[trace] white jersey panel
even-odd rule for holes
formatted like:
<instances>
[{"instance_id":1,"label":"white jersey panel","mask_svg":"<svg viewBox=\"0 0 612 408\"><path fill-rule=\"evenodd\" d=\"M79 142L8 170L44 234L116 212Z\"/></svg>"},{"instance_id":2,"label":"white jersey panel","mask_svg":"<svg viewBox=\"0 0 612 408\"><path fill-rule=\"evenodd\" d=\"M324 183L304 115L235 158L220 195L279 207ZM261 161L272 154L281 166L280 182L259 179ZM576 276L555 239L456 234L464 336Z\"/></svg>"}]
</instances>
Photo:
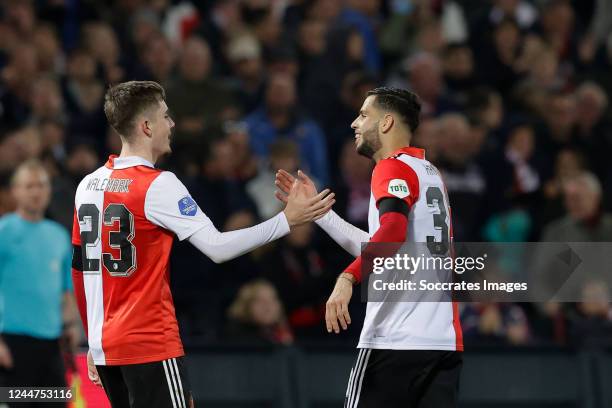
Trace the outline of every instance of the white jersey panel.
<instances>
[{"instance_id":1,"label":"white jersey panel","mask_svg":"<svg viewBox=\"0 0 612 408\"><path fill-rule=\"evenodd\" d=\"M368 302L364 324L359 341L358 348L366 348L400 350L457 350L457 334L453 323L453 302ZM435 242L440 242L444 233L447 237L450 226L449 205L443 182L439 172L429 161L401 153L395 160L400 160L408 165L417 174L419 185L419 198L411 207L408 218L407 242L428 243L427 237L433 237ZM370 237L380 228L379 215L373 194L371 194L368 220Z\"/></svg>"},{"instance_id":2,"label":"white jersey panel","mask_svg":"<svg viewBox=\"0 0 612 408\"><path fill-rule=\"evenodd\" d=\"M102 329L104 321L104 305L102 267L100 260L102 259L102 242L100 238L100 234L102 227L99 214L103 214L104 196L104 188L98 188L99 180L104 180L110 177L113 170L104 166L84 178L78 186L75 197L75 205L81 233L97 231L98 239L93 243L81 242L84 248L83 261L85 265L88 259L97 260L98 270L83 270L83 278L87 312L88 340L89 348L96 364L105 364L105 356L102 347ZM98 211L98 216L92 216L90 211L94 211L92 205Z\"/></svg>"},{"instance_id":3,"label":"white jersey panel","mask_svg":"<svg viewBox=\"0 0 612 408\"><path fill-rule=\"evenodd\" d=\"M144 206L146 218L154 224L171 231L175 233L179 240L184 240L202 228L212 225L212 221L204 214L181 181L171 172L164 171L151 183L147 192Z\"/></svg>"}]
</instances>

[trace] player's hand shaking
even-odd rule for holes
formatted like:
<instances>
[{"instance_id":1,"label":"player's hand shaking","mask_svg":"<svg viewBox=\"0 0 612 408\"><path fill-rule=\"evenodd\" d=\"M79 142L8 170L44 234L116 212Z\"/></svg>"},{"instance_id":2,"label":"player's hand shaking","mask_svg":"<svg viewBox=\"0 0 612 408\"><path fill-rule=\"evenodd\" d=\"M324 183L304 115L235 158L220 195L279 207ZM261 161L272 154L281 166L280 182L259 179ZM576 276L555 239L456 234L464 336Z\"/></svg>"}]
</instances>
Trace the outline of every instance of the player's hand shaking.
<instances>
[{"instance_id":1,"label":"player's hand shaking","mask_svg":"<svg viewBox=\"0 0 612 408\"><path fill-rule=\"evenodd\" d=\"M277 171L276 176L275 184L279 190L276 191L275 195L278 200L286 204L290 190L294 182L297 180L304 186L304 191L307 197L313 197L317 195L317 190L313 181L304 173L300 170L298 170L298 177L297 179L287 171L281 169Z\"/></svg>"},{"instance_id":2,"label":"player's hand shaking","mask_svg":"<svg viewBox=\"0 0 612 408\"><path fill-rule=\"evenodd\" d=\"M300 225L323 217L327 211L329 211L335 202L334 198L335 194L326 189L320 193L313 196L307 194L307 187L302 183L295 179L287 196L287 204L284 210L285 215L290 226Z\"/></svg>"}]
</instances>

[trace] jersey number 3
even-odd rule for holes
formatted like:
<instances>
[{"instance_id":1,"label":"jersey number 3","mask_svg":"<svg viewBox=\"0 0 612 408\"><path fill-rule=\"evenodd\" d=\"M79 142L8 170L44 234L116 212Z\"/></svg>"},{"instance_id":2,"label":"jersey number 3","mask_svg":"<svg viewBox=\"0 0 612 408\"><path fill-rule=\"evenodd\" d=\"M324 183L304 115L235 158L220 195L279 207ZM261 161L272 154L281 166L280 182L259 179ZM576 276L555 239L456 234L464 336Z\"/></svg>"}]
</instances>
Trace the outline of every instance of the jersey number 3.
<instances>
[{"instance_id":1,"label":"jersey number 3","mask_svg":"<svg viewBox=\"0 0 612 408\"><path fill-rule=\"evenodd\" d=\"M447 214L442 191L437 187L429 187L426 192L427 205L431 207L438 206L439 214L433 214L433 219L434 229L440 231L441 241L435 241L435 236L427 236L427 247L432 255L447 255L449 247L449 229L446 221L447 217Z\"/></svg>"},{"instance_id":2,"label":"jersey number 3","mask_svg":"<svg viewBox=\"0 0 612 408\"><path fill-rule=\"evenodd\" d=\"M108 232L108 245L113 249L118 249L121 257L117 259L110 253L102 253L102 258L104 266L111 276L124 277L130 276L136 269L136 249L132 242L134 235L134 218L132 213L126 208L124 204L109 204L104 211L103 221L105 226L112 227L118 222L119 226L118 230L112 230ZM78 219L81 224L88 222L92 228L88 231L81 230L81 245L83 249L83 271L99 271L100 263L100 258L88 258L85 248L98 246L100 238L100 212L94 204L82 204L78 210Z\"/></svg>"}]
</instances>

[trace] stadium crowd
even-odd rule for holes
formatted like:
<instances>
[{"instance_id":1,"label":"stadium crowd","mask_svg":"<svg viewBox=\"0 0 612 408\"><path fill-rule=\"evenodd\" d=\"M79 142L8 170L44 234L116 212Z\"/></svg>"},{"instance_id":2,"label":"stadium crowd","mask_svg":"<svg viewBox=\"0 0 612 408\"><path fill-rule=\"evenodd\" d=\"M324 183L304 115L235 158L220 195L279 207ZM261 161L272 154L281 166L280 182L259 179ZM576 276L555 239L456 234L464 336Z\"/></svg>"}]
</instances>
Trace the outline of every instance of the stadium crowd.
<instances>
[{"instance_id":1,"label":"stadium crowd","mask_svg":"<svg viewBox=\"0 0 612 408\"><path fill-rule=\"evenodd\" d=\"M186 1L155 0L0 0L0 216L15 209L9 180L17 165L34 157L42 162L52 178L52 194L47 216L71 230L77 183L120 149L119 137L108 127L102 107L107 86L126 80L155 80L166 88L168 105L176 122L172 154L158 165L175 172L220 231L250 226L277 213L282 206L274 197L276 169L302 170L337 193L336 212L366 230L372 163L356 154L350 124L357 115L366 91L384 83L416 91L423 101L423 117L412 144L426 149L426 157L442 171L453 208L454 238L458 241L612 241L612 165L612 120L609 103L612 88L612 8L606 0L216 0ZM325 302L338 275L351 259L313 224L293 229L287 237L226 264L215 264L186 243L175 243L171 276L176 309L185 344L331 342L355 343L361 306L355 299L353 330L333 339L324 330ZM462 313L465 344L612 346L612 310L606 286L596 285L585 290L602 291L601 301L572 304L464 304Z\"/></svg>"}]
</instances>

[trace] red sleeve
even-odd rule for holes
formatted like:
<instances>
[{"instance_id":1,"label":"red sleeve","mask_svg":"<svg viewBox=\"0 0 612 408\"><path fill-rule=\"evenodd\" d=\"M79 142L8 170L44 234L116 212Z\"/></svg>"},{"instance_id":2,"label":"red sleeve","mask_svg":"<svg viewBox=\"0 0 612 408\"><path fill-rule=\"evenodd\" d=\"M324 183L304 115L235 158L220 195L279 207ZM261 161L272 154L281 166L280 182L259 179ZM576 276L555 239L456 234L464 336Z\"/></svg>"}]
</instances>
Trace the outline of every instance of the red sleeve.
<instances>
[{"instance_id":1,"label":"red sleeve","mask_svg":"<svg viewBox=\"0 0 612 408\"><path fill-rule=\"evenodd\" d=\"M377 207L382 199L389 198L403 200L410 208L419 198L419 182L415 171L407 164L395 158L389 158L379 162L373 170L371 186ZM372 237L368 243L401 243L405 242L408 223L408 218L404 213L394 211L385 213L380 216L380 227ZM344 272L352 274L359 283L362 279L361 273L363 262L370 263L373 256L393 256L401 246L390 245L383 247L377 246L375 255L372 247L368 245L356 259L347 268Z\"/></svg>"},{"instance_id":2,"label":"red sleeve","mask_svg":"<svg viewBox=\"0 0 612 408\"><path fill-rule=\"evenodd\" d=\"M398 159L392 158L388 158L380 161L373 170L371 185L372 191L378 207L379 201L384 198L398 198L406 202L409 208L418 200L419 194L419 183L418 178L414 170L407 164Z\"/></svg>"},{"instance_id":3,"label":"red sleeve","mask_svg":"<svg viewBox=\"0 0 612 408\"><path fill-rule=\"evenodd\" d=\"M73 250L72 269L72 275L74 292L80 316L82 321L86 336L88 332L86 304L85 292L84 288L83 269L82 254L80 234L80 228L77 217L76 209L75 209L73 218L72 239Z\"/></svg>"},{"instance_id":4,"label":"red sleeve","mask_svg":"<svg viewBox=\"0 0 612 408\"><path fill-rule=\"evenodd\" d=\"M361 282L362 278L361 272L362 268L362 263L370 264L372 259L376 256L393 256L399 249L405 240L408 221L406 215L398 212L387 212L380 217L380 227L370 240L369 243L398 243L398 246L392 245L382 247L376 247L376 255L369 244L360 255L348 266L344 272L349 273L354 276L357 282Z\"/></svg>"}]
</instances>

